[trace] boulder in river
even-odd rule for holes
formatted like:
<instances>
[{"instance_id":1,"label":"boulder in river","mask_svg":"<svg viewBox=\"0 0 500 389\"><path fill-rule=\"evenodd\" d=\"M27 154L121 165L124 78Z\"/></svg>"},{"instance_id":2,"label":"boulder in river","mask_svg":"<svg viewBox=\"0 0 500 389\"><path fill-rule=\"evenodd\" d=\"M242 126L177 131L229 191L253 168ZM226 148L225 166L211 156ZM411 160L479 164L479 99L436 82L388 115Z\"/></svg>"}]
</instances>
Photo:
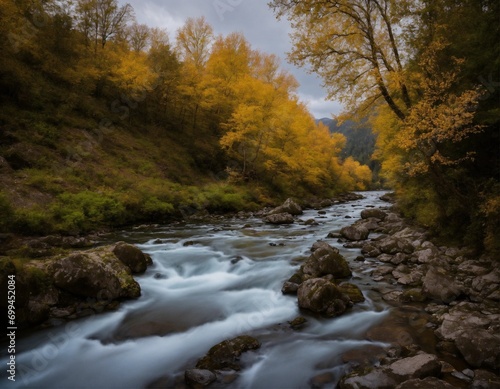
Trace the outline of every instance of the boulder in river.
<instances>
[{"instance_id":1,"label":"boulder in river","mask_svg":"<svg viewBox=\"0 0 500 389\"><path fill-rule=\"evenodd\" d=\"M123 242L118 242L113 250L113 252L117 258L127 266L129 267L133 274L140 274L145 272L148 266L152 264L152 261L150 256L146 254L136 247L130 244Z\"/></svg>"},{"instance_id":2,"label":"boulder in river","mask_svg":"<svg viewBox=\"0 0 500 389\"><path fill-rule=\"evenodd\" d=\"M361 217L362 219L366 219L373 218L382 220L386 219L387 213L379 209L366 209L361 212Z\"/></svg>"},{"instance_id":3,"label":"boulder in river","mask_svg":"<svg viewBox=\"0 0 500 389\"><path fill-rule=\"evenodd\" d=\"M292 224L294 223L294 219L292 215L288 213L280 213L276 214L272 214L267 216L263 219L266 223L279 225L282 224Z\"/></svg>"},{"instance_id":4,"label":"boulder in river","mask_svg":"<svg viewBox=\"0 0 500 389\"><path fill-rule=\"evenodd\" d=\"M339 316L352 306L352 303L348 296L343 293L335 284L323 278L314 278L306 281L301 284L298 289L298 301L299 307L313 311L313 312L322 314L328 317Z\"/></svg>"},{"instance_id":5,"label":"boulder in river","mask_svg":"<svg viewBox=\"0 0 500 389\"><path fill-rule=\"evenodd\" d=\"M402 359L391 364L388 368L391 374L396 376L400 379L409 380L407 379L424 378L430 376L438 375L442 369L438 357L432 354L423 353L415 356Z\"/></svg>"},{"instance_id":6,"label":"boulder in river","mask_svg":"<svg viewBox=\"0 0 500 389\"><path fill-rule=\"evenodd\" d=\"M268 215L272 215L284 213L287 213L291 215L295 216L303 214L302 208L295 201L290 198L288 198L282 205L277 207L268 213Z\"/></svg>"},{"instance_id":7,"label":"boulder in river","mask_svg":"<svg viewBox=\"0 0 500 389\"><path fill-rule=\"evenodd\" d=\"M405 239L395 238L389 236L377 242L377 246L382 253L393 255L400 253L410 254L413 253L414 249L413 245L409 241Z\"/></svg>"},{"instance_id":8,"label":"boulder in river","mask_svg":"<svg viewBox=\"0 0 500 389\"><path fill-rule=\"evenodd\" d=\"M260 348L260 343L256 338L244 335L228 340L226 340L212 347L204 357L197 362L196 368L198 369L215 371L216 370L240 370L241 366L238 362L242 353L250 350L254 350Z\"/></svg>"},{"instance_id":9,"label":"boulder in river","mask_svg":"<svg viewBox=\"0 0 500 389\"><path fill-rule=\"evenodd\" d=\"M353 284L349 283L343 283L339 285L339 288L343 294L347 295L349 298L353 303L357 303L364 302L365 298L362 292L359 287Z\"/></svg>"},{"instance_id":10,"label":"boulder in river","mask_svg":"<svg viewBox=\"0 0 500 389\"><path fill-rule=\"evenodd\" d=\"M460 302L442 316L442 322L436 331L436 334L441 340L454 342L457 348L469 364L476 367L488 367L494 369L500 369L500 337L497 333L496 326L500 312L492 306L485 310L481 305L469 302Z\"/></svg>"},{"instance_id":11,"label":"boulder in river","mask_svg":"<svg viewBox=\"0 0 500 389\"><path fill-rule=\"evenodd\" d=\"M282 291L282 293L285 294L296 294L298 290L299 284L293 282L287 281L283 284Z\"/></svg>"},{"instance_id":12,"label":"boulder in river","mask_svg":"<svg viewBox=\"0 0 500 389\"><path fill-rule=\"evenodd\" d=\"M351 241L357 241L364 240L368 239L369 231L365 226L361 225L353 225L342 228L340 232L343 237Z\"/></svg>"},{"instance_id":13,"label":"boulder in river","mask_svg":"<svg viewBox=\"0 0 500 389\"><path fill-rule=\"evenodd\" d=\"M493 334L483 328L475 331L473 334L463 333L458 336L455 342L458 349L468 363L475 367L486 367L497 370L500 369L500 336L497 334Z\"/></svg>"},{"instance_id":14,"label":"boulder in river","mask_svg":"<svg viewBox=\"0 0 500 389\"><path fill-rule=\"evenodd\" d=\"M331 275L335 278L346 278L351 276L352 274L347 262L343 256L339 252L339 250L322 241L317 241L312 247L313 252L306 262L302 265L301 270L304 274L307 274L313 277L318 277L326 275Z\"/></svg>"},{"instance_id":15,"label":"boulder in river","mask_svg":"<svg viewBox=\"0 0 500 389\"><path fill-rule=\"evenodd\" d=\"M121 262L114 254L110 246L100 248L81 252L76 252L64 257L54 260L49 266L55 286L61 289L81 297L88 297L108 300L112 300L120 298L136 298L140 296L141 292L139 284L132 277L130 268Z\"/></svg>"},{"instance_id":16,"label":"boulder in river","mask_svg":"<svg viewBox=\"0 0 500 389\"><path fill-rule=\"evenodd\" d=\"M344 377L339 383L339 389L385 389L394 388L397 384L396 380L383 370L379 369L375 369L365 374L362 374L358 372L354 372L349 375Z\"/></svg>"},{"instance_id":17,"label":"boulder in river","mask_svg":"<svg viewBox=\"0 0 500 389\"><path fill-rule=\"evenodd\" d=\"M431 354L422 353L415 356L402 359L394 362L390 366L377 367L367 373L365 369L356 370L342 379L339 386L342 389L373 389L406 388L416 388L429 389L448 388L454 386L439 386L440 380L433 377L439 375L441 370L441 364L436 356ZM417 380L420 385L422 382L428 386L414 386Z\"/></svg>"}]
</instances>

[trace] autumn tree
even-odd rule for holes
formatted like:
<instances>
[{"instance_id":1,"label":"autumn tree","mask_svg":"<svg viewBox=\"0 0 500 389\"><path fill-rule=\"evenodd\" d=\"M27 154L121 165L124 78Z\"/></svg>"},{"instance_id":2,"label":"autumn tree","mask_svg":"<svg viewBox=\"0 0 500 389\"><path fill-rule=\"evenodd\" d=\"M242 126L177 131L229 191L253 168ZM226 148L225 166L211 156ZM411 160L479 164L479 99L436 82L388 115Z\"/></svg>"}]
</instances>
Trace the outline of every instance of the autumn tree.
<instances>
[{"instance_id":1,"label":"autumn tree","mask_svg":"<svg viewBox=\"0 0 500 389\"><path fill-rule=\"evenodd\" d=\"M108 41L117 35L123 32L128 22L132 20L133 16L133 8L128 3L120 7L117 0L78 0L76 7L76 15L79 28L85 36L87 44L96 53L99 48L103 49Z\"/></svg>"},{"instance_id":2,"label":"autumn tree","mask_svg":"<svg viewBox=\"0 0 500 389\"><path fill-rule=\"evenodd\" d=\"M206 65L206 69L205 78L203 84L205 103L219 116L227 116L231 111L235 101L237 101L237 88L239 83L243 77L250 75L250 57L251 51L249 43L243 35L239 33L232 33L224 37L219 36L215 41L212 48L211 53Z\"/></svg>"},{"instance_id":3,"label":"autumn tree","mask_svg":"<svg viewBox=\"0 0 500 389\"><path fill-rule=\"evenodd\" d=\"M405 74L405 47L401 35L402 2L398 3L388 0L272 0L270 5L279 17L287 17L291 22L293 30L292 39L294 46L289 56L292 62L300 66L309 65L312 71L321 75L328 90L330 98L336 98L345 103L350 108L365 108L372 105L382 98L399 118L403 120L412 104Z\"/></svg>"},{"instance_id":4,"label":"autumn tree","mask_svg":"<svg viewBox=\"0 0 500 389\"><path fill-rule=\"evenodd\" d=\"M128 43L129 41L130 46L134 51L138 52L143 51L147 48L150 43L151 33L151 29L147 25L143 24L134 23L128 27L126 32Z\"/></svg>"},{"instance_id":5,"label":"autumn tree","mask_svg":"<svg viewBox=\"0 0 500 389\"><path fill-rule=\"evenodd\" d=\"M203 79L205 66L210 54L211 46L214 39L214 35L212 25L208 24L205 18L201 17L196 19L192 18L187 19L184 25L177 31L175 45L175 51L182 64L181 81L179 87L179 92L183 100L180 113L181 119L180 127L183 128L187 126L192 132L197 127L200 108L203 103L203 93L201 85Z\"/></svg>"},{"instance_id":6,"label":"autumn tree","mask_svg":"<svg viewBox=\"0 0 500 389\"><path fill-rule=\"evenodd\" d=\"M182 66L170 43L167 31L159 28L154 28L150 30L150 47L148 51L148 62L152 72L155 74L155 88L150 94L148 102L153 108L153 114L164 123L173 123L176 121L178 105L181 101L178 88L180 84Z\"/></svg>"},{"instance_id":7,"label":"autumn tree","mask_svg":"<svg viewBox=\"0 0 500 389\"><path fill-rule=\"evenodd\" d=\"M193 64L198 69L202 68L205 64L210 54L210 50L214 37L213 27L208 23L204 17L198 18L188 18L183 26L177 31L176 40L176 48L179 54L180 59L184 62Z\"/></svg>"}]
</instances>

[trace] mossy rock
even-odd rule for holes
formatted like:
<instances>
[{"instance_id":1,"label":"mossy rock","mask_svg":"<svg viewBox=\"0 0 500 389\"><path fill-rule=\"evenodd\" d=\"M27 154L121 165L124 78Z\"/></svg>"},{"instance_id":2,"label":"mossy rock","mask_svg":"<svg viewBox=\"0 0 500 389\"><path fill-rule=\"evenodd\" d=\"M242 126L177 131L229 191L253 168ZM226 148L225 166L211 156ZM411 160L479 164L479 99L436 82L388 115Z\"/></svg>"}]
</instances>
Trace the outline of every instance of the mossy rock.
<instances>
[{"instance_id":1,"label":"mossy rock","mask_svg":"<svg viewBox=\"0 0 500 389\"><path fill-rule=\"evenodd\" d=\"M348 296L353 303L358 303L363 302L366 300L365 299L362 292L359 287L353 284L349 283L344 283L340 285L339 284L339 288L342 293Z\"/></svg>"},{"instance_id":2,"label":"mossy rock","mask_svg":"<svg viewBox=\"0 0 500 389\"><path fill-rule=\"evenodd\" d=\"M114 300L120 298L136 298L140 296L140 287L136 281L132 277L130 269L119 260L113 253L110 246L97 249L74 253L56 260L50 265L51 272L53 276L54 284L61 289L81 297L88 297L107 300Z\"/></svg>"},{"instance_id":3,"label":"mossy rock","mask_svg":"<svg viewBox=\"0 0 500 389\"><path fill-rule=\"evenodd\" d=\"M413 289L408 289L404 291L400 297L401 301L406 303L409 302L423 302L427 300L427 298L423 293L421 288L411 288Z\"/></svg>"},{"instance_id":4,"label":"mossy rock","mask_svg":"<svg viewBox=\"0 0 500 389\"><path fill-rule=\"evenodd\" d=\"M252 337L244 335L228 340L226 340L212 347L209 351L206 356L199 360L196 366L197 369L210 370L214 371L217 370L240 370L239 358L243 352L260 348L260 342L256 339Z\"/></svg>"},{"instance_id":5,"label":"mossy rock","mask_svg":"<svg viewBox=\"0 0 500 389\"><path fill-rule=\"evenodd\" d=\"M113 252L120 261L130 268L131 272L135 274L140 274L145 272L147 268L152 262L150 255L145 254L138 248L132 245L128 244L124 242L118 242L113 250Z\"/></svg>"},{"instance_id":6,"label":"mossy rock","mask_svg":"<svg viewBox=\"0 0 500 389\"><path fill-rule=\"evenodd\" d=\"M315 278L306 281L301 284L298 290L298 303L300 308L307 309L313 312L322 314L328 317L339 316L352 306L352 302L347 295L343 294L341 290L333 283L323 278Z\"/></svg>"}]
</instances>

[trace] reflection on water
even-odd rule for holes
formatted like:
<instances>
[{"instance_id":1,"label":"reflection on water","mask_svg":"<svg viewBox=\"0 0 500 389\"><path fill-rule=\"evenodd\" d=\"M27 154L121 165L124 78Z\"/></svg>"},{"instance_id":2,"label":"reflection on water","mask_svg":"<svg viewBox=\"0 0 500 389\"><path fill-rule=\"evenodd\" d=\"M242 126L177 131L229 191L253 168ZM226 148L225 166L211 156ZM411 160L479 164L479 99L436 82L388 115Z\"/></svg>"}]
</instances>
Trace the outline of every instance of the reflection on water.
<instances>
[{"instance_id":1,"label":"reflection on water","mask_svg":"<svg viewBox=\"0 0 500 389\"><path fill-rule=\"evenodd\" d=\"M341 375L347 353L383 345L384 339L368 340L367 331L388 316L388 305L373 296L370 279L354 261L360 251L342 248L334 239L327 242L336 245L351 263L354 271L353 281L361 287L367 300L340 318L327 319L311 316L299 311L295 296L282 296L281 285L301 265L297 258L308 255L310 247L315 241L352 223L367 205L386 205L379 200L380 192L367 192L364 199L352 203L335 205L326 209L326 215L320 215L314 210L307 211L302 220L314 218L320 223L316 226L294 225L277 227L263 224L260 219L226 220L217 225L198 223L161 227L146 231L124 231L117 239L140 243L139 247L153 256L154 265L138 278L143 292L140 299L122 304L118 311L88 318L37 333L18 342L17 379L9 388L143 388L160 379L174 387L174 382L216 343L241 334L249 334L261 340L262 348L245 354L241 361L245 367L229 387L238 388L308 388L312 377L323 375L333 381ZM294 332L285 323L300 315L307 315L308 322L303 330Z\"/></svg>"}]
</instances>

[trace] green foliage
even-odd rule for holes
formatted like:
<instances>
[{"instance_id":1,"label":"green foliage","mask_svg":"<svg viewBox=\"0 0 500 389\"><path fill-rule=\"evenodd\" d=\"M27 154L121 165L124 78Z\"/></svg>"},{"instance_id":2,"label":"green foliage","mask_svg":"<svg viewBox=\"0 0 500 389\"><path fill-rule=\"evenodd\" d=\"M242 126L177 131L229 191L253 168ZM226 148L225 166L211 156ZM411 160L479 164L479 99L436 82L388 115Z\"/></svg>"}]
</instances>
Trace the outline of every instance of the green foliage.
<instances>
[{"instance_id":1,"label":"green foliage","mask_svg":"<svg viewBox=\"0 0 500 389\"><path fill-rule=\"evenodd\" d=\"M43 192L57 195L63 191L63 187L62 186L63 180L52 172L40 169L24 169L22 173L26 175L26 184L27 184Z\"/></svg>"},{"instance_id":2,"label":"green foliage","mask_svg":"<svg viewBox=\"0 0 500 389\"><path fill-rule=\"evenodd\" d=\"M213 184L204 188L204 193L207 203L206 208L211 211L220 212L231 212L245 210L252 210L256 209L257 205L247 191L241 188L225 184Z\"/></svg>"},{"instance_id":3,"label":"green foliage","mask_svg":"<svg viewBox=\"0 0 500 389\"><path fill-rule=\"evenodd\" d=\"M13 225L11 227L11 231L17 232L23 234L28 235L49 234L54 232L54 225L49 212L40 206L34 206L27 208L22 208L16 209Z\"/></svg>"},{"instance_id":4,"label":"green foliage","mask_svg":"<svg viewBox=\"0 0 500 389\"><path fill-rule=\"evenodd\" d=\"M343 149L341 154L342 158L347 158L350 156L361 163L367 165L372 162L372 155L375 150L376 137L373 133L368 123L361 123L359 124L349 120L339 124L337 120L323 118L319 120L327 126L332 133L340 133L346 137L346 144Z\"/></svg>"},{"instance_id":5,"label":"green foliage","mask_svg":"<svg viewBox=\"0 0 500 389\"><path fill-rule=\"evenodd\" d=\"M115 225L119 225L125 222L126 218L125 211L125 207L111 195L104 193L96 193L88 191L84 191L76 194L65 193L60 195L56 203L52 206L51 210L58 229L67 230L77 229L81 231L87 231L96 226L102 226L108 224Z\"/></svg>"},{"instance_id":6,"label":"green foliage","mask_svg":"<svg viewBox=\"0 0 500 389\"><path fill-rule=\"evenodd\" d=\"M440 218L440 211L437 202L436 195L431 189L423 189L419 183L407 181L404 187L397 192L397 196L399 200L398 204L401 208L405 216L415 219L420 224L428 227L435 226Z\"/></svg>"},{"instance_id":7,"label":"green foliage","mask_svg":"<svg viewBox=\"0 0 500 389\"><path fill-rule=\"evenodd\" d=\"M31 129L34 133L35 139L37 143L46 146L54 148L58 139L59 134L57 128L50 124L46 122L40 122L38 121L33 124Z\"/></svg>"}]
</instances>

